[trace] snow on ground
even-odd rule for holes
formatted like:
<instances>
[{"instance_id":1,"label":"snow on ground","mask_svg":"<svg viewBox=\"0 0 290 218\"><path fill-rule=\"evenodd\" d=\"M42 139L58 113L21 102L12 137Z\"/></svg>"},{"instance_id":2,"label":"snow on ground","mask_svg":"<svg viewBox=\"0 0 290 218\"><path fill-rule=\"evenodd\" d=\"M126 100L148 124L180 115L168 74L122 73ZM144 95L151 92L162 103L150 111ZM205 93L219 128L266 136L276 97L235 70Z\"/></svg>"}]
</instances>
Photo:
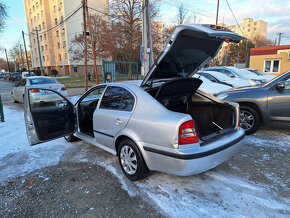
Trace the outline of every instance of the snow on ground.
<instances>
[{"instance_id":1,"label":"snow on ground","mask_svg":"<svg viewBox=\"0 0 290 218\"><path fill-rule=\"evenodd\" d=\"M1 123L0 121L0 131L1 135L0 148L0 183L7 180L7 178L12 178L15 176L24 174L46 166L55 165L59 163L60 158L64 153L66 149L71 145L63 139L59 139L34 146L30 146L27 139L24 118L24 112L22 111L16 110L8 106L4 106L5 122ZM16 164L12 164L14 165L7 164L11 159Z\"/></svg>"},{"instance_id":2,"label":"snow on ground","mask_svg":"<svg viewBox=\"0 0 290 218\"><path fill-rule=\"evenodd\" d=\"M242 177L232 175L221 166L202 174L186 177L180 177L156 172L151 174L147 179L137 182L132 182L124 176L119 166L117 158L108 153L89 144L81 141L76 143L68 143L63 139L59 139L31 147L28 143L26 135L23 112L8 106L4 107L5 112L6 122L0 124L1 139L0 144L0 183L5 181L18 175L23 175L29 172L51 165L57 165L59 161L82 162L86 162L92 164L97 164L103 167L119 179L123 189L127 191L131 197L137 195L150 200L157 208L161 208L167 216L176 217L252 217L289 217L290 213L289 207L290 203L289 199L280 196L272 189L263 184L257 184ZM290 138L289 134L282 134L275 132L271 135L266 129L252 136L246 137L245 142L259 146L273 146L273 144L268 143L271 138L281 145L281 149L288 151ZM264 133L270 137L256 137ZM262 157L268 160L267 154ZM270 171L268 177L272 176ZM285 188L286 191L290 189Z\"/></svg>"}]
</instances>

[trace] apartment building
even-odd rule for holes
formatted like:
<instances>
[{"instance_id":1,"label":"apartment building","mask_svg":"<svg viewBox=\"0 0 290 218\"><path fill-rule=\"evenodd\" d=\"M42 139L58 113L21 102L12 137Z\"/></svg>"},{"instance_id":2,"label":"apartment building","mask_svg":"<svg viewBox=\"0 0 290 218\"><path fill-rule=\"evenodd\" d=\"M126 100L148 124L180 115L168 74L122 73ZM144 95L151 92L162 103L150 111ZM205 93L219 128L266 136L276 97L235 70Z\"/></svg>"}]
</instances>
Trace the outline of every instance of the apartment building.
<instances>
[{"instance_id":1,"label":"apartment building","mask_svg":"<svg viewBox=\"0 0 290 218\"><path fill-rule=\"evenodd\" d=\"M227 26L226 24L222 23L218 24L219 26L223 26L240 35L245 37L250 40L254 38L255 36L259 36L266 39L267 33L267 23L261 20L254 20L251 18L244 18L244 22L239 24ZM217 55L214 61L220 65L225 63L223 63L226 53L229 49L229 44L227 43L223 43L223 45L221 49Z\"/></svg>"},{"instance_id":2,"label":"apartment building","mask_svg":"<svg viewBox=\"0 0 290 218\"><path fill-rule=\"evenodd\" d=\"M77 45L72 42L76 36L83 33L83 12L81 6L82 0L24 0L25 10L29 36L31 55L32 69L40 69L40 59L41 59L44 71L48 76L52 69L56 69L62 75L84 75L84 65L83 61L75 61L73 55L73 49ZM87 0L89 7L94 8L102 12L108 13L108 0ZM88 72L93 73L93 61L88 61ZM89 10L90 15L95 14L99 14L103 16L107 16L93 10ZM38 33L40 48L40 56L39 56L36 30ZM63 22L67 17L71 17L67 21ZM98 64L100 64L102 60L97 60ZM78 12L74 12L79 8ZM107 17L103 19L108 19Z\"/></svg>"}]
</instances>

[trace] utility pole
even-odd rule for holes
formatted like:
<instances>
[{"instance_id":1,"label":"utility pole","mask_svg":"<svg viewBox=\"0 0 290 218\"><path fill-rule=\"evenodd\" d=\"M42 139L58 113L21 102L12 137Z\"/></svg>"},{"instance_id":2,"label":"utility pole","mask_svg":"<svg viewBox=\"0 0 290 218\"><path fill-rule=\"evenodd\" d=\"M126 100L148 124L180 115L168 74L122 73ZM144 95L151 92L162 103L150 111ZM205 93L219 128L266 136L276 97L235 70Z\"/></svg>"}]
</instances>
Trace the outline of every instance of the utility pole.
<instances>
[{"instance_id":1,"label":"utility pole","mask_svg":"<svg viewBox=\"0 0 290 218\"><path fill-rule=\"evenodd\" d=\"M83 28L84 44L84 65L85 87L85 91L89 90L88 89L87 71L87 46L86 29L86 0L84 0L82 1L83 5Z\"/></svg>"},{"instance_id":2,"label":"utility pole","mask_svg":"<svg viewBox=\"0 0 290 218\"><path fill-rule=\"evenodd\" d=\"M96 61L95 49L95 45L93 41L91 28L90 23L89 15L88 10L87 1L85 0L85 4L87 21L89 32L91 45L92 51L93 61L95 74L96 80L96 84L100 83L98 81L98 75Z\"/></svg>"},{"instance_id":3,"label":"utility pole","mask_svg":"<svg viewBox=\"0 0 290 218\"><path fill-rule=\"evenodd\" d=\"M278 46L280 46L282 34L285 34L283 33L278 33Z\"/></svg>"},{"instance_id":4,"label":"utility pole","mask_svg":"<svg viewBox=\"0 0 290 218\"><path fill-rule=\"evenodd\" d=\"M24 60L23 56L22 47L20 43L20 49L21 59L22 69L24 66Z\"/></svg>"},{"instance_id":5,"label":"utility pole","mask_svg":"<svg viewBox=\"0 0 290 218\"><path fill-rule=\"evenodd\" d=\"M216 26L218 24L218 20L219 6L219 0L218 0L217 4L217 8L216 19Z\"/></svg>"},{"instance_id":6,"label":"utility pole","mask_svg":"<svg viewBox=\"0 0 290 218\"><path fill-rule=\"evenodd\" d=\"M151 17L149 9L149 1L147 0L143 0L143 3L142 8L143 6L142 12L143 16L142 23L142 43L143 49L145 53L145 59L142 63L142 70L141 74L144 76L148 73L154 62L154 58L153 51L152 42L151 23Z\"/></svg>"},{"instance_id":7,"label":"utility pole","mask_svg":"<svg viewBox=\"0 0 290 218\"><path fill-rule=\"evenodd\" d=\"M39 39L37 27L35 29L37 37L38 48L39 58L40 68L42 77L44 75L42 63L42 61L40 49Z\"/></svg>"},{"instance_id":8,"label":"utility pole","mask_svg":"<svg viewBox=\"0 0 290 218\"><path fill-rule=\"evenodd\" d=\"M30 77L31 75L31 73L29 65L28 57L27 52L25 39L24 35L24 31L22 31L22 35L23 39L24 47L26 57L27 67L29 74Z\"/></svg>"},{"instance_id":9,"label":"utility pole","mask_svg":"<svg viewBox=\"0 0 290 218\"><path fill-rule=\"evenodd\" d=\"M8 67L8 71L10 74L10 68L8 59L6 47L5 49L6 59Z\"/></svg>"}]
</instances>

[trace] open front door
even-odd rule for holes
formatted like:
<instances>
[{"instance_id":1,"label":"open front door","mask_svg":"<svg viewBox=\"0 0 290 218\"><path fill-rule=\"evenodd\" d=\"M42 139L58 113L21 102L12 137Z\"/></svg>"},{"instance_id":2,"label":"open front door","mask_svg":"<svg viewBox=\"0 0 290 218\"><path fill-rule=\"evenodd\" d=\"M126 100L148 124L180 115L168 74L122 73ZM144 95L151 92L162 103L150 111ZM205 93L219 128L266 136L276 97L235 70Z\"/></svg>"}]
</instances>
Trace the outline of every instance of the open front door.
<instances>
[{"instance_id":1,"label":"open front door","mask_svg":"<svg viewBox=\"0 0 290 218\"><path fill-rule=\"evenodd\" d=\"M54 91L48 89L34 88L27 88L25 91L24 101L25 113L25 119L27 135L30 145L33 145L51 140L57 138L62 137L69 134L74 133L75 125L75 121L74 108L73 104L64 97L58 93Z\"/></svg>"}]
</instances>

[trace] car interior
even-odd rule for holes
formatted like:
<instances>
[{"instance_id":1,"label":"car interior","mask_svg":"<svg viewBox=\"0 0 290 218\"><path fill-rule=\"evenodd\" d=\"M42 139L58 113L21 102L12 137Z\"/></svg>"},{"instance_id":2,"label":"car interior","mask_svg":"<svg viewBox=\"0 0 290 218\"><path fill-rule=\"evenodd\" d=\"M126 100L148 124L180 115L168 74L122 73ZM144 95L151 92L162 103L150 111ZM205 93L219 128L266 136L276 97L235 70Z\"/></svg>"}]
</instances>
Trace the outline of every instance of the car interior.
<instances>
[{"instance_id":1,"label":"car interior","mask_svg":"<svg viewBox=\"0 0 290 218\"><path fill-rule=\"evenodd\" d=\"M78 105L78 111L79 127L81 132L88 135L92 137L94 137L93 126L93 114L98 104L100 98L105 88L105 86L101 87L99 87L93 90L84 97Z\"/></svg>"}]
</instances>

